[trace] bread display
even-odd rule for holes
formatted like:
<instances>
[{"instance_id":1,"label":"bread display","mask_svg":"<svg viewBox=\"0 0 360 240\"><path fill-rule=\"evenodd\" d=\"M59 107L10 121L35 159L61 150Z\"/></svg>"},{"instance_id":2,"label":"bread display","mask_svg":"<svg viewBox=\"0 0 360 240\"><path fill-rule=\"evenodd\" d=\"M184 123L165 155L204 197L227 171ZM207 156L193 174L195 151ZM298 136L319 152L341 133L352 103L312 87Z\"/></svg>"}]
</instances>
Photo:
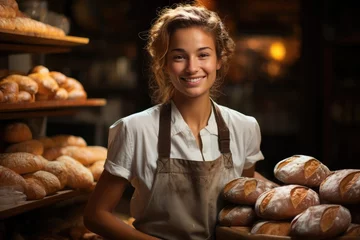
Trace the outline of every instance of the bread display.
<instances>
[{"instance_id":1,"label":"bread display","mask_svg":"<svg viewBox=\"0 0 360 240\"><path fill-rule=\"evenodd\" d=\"M258 179L252 178L241 177L233 180L226 185L223 190L223 197L228 201L234 203L241 204L245 204L254 205L259 195L266 191L267 191L273 188L270 185Z\"/></svg>"},{"instance_id":2,"label":"bread display","mask_svg":"<svg viewBox=\"0 0 360 240\"><path fill-rule=\"evenodd\" d=\"M336 171L330 175L321 183L320 187L319 192L321 199L331 203L341 204L354 203L360 204L360 170L352 169L345 169Z\"/></svg>"},{"instance_id":3,"label":"bread display","mask_svg":"<svg viewBox=\"0 0 360 240\"><path fill-rule=\"evenodd\" d=\"M94 163L98 161L105 160L107 156L107 149L103 147L97 146L89 146L85 147L73 146L66 146L61 149L61 154L64 155L69 156L73 158L81 163L86 166Z\"/></svg>"},{"instance_id":4,"label":"bread display","mask_svg":"<svg viewBox=\"0 0 360 240\"><path fill-rule=\"evenodd\" d=\"M49 172L53 174L59 179L60 185L60 189L62 189L66 186L68 177L68 172L65 163L57 161L48 161L43 170Z\"/></svg>"},{"instance_id":5,"label":"bread display","mask_svg":"<svg viewBox=\"0 0 360 240\"><path fill-rule=\"evenodd\" d=\"M44 168L46 163L40 158L37 156L33 154L24 152L17 152L15 153L6 153L0 154L0 165L8 168L14 171L19 174L23 174L35 172Z\"/></svg>"},{"instance_id":6,"label":"bread display","mask_svg":"<svg viewBox=\"0 0 360 240\"><path fill-rule=\"evenodd\" d=\"M292 235L304 238L319 239L329 239L337 236L345 232L349 227L351 223L351 216L349 210L344 207L340 205L330 204L319 205L310 207L302 213L297 216L291 223L291 235Z\"/></svg>"},{"instance_id":7,"label":"bread display","mask_svg":"<svg viewBox=\"0 0 360 240\"><path fill-rule=\"evenodd\" d=\"M78 146L82 147L87 146L87 144L85 140L81 137L80 136L66 135L56 135L51 137L55 144L55 147L59 147L74 146Z\"/></svg>"},{"instance_id":8,"label":"bread display","mask_svg":"<svg viewBox=\"0 0 360 240\"><path fill-rule=\"evenodd\" d=\"M218 218L219 224L223 226L251 226L251 224L255 221L256 217L256 215L252 207L246 206L245 206L228 205L219 212Z\"/></svg>"},{"instance_id":9,"label":"bread display","mask_svg":"<svg viewBox=\"0 0 360 240\"><path fill-rule=\"evenodd\" d=\"M42 199L46 196L46 192L45 188L41 182L40 180L33 178L26 178L27 188L26 192L25 192L27 196L27 200L37 200Z\"/></svg>"},{"instance_id":10,"label":"bread display","mask_svg":"<svg viewBox=\"0 0 360 240\"><path fill-rule=\"evenodd\" d=\"M19 89L19 87L17 83L16 82L8 81L6 82L0 82L0 91L1 91L3 96L2 98L2 102L9 103L16 103L18 99Z\"/></svg>"},{"instance_id":11,"label":"bread display","mask_svg":"<svg viewBox=\"0 0 360 240\"><path fill-rule=\"evenodd\" d=\"M325 178L330 174L330 170L326 166L316 159L312 157L303 155L295 155L285 159L277 163L274 169L274 175L277 179L286 184L297 184L312 187L318 187Z\"/></svg>"},{"instance_id":12,"label":"bread display","mask_svg":"<svg viewBox=\"0 0 360 240\"><path fill-rule=\"evenodd\" d=\"M33 173L31 173L24 175L25 180L26 179L30 178L38 180L44 187L45 189L46 195L50 195L56 193L57 191L61 189L61 184L58 178L53 174L49 172L40 170Z\"/></svg>"},{"instance_id":13,"label":"bread display","mask_svg":"<svg viewBox=\"0 0 360 240\"><path fill-rule=\"evenodd\" d=\"M42 155L44 151L44 149L43 145L40 141L33 139L31 140L29 140L13 144L8 146L5 150L6 154L7 153L24 152L31 153L35 155Z\"/></svg>"},{"instance_id":14,"label":"bread display","mask_svg":"<svg viewBox=\"0 0 360 240\"><path fill-rule=\"evenodd\" d=\"M32 139L32 133L28 125L24 123L18 122L13 122L15 123L8 124L5 126L3 138L4 140L5 141L9 143L18 143Z\"/></svg>"},{"instance_id":15,"label":"bread display","mask_svg":"<svg viewBox=\"0 0 360 240\"><path fill-rule=\"evenodd\" d=\"M105 160L101 160L103 161L98 161L94 163L90 166L88 168L91 172L93 176L95 181L98 181L104 169Z\"/></svg>"},{"instance_id":16,"label":"bread display","mask_svg":"<svg viewBox=\"0 0 360 240\"><path fill-rule=\"evenodd\" d=\"M290 222L276 221L262 221L255 223L250 232L253 234L261 234L279 236L289 236L290 234Z\"/></svg>"},{"instance_id":17,"label":"bread display","mask_svg":"<svg viewBox=\"0 0 360 240\"><path fill-rule=\"evenodd\" d=\"M6 186L11 186L18 191L25 193L27 188L27 185L25 179L19 174L8 168L1 166L0 167L0 185L1 187Z\"/></svg>"},{"instance_id":18,"label":"bread display","mask_svg":"<svg viewBox=\"0 0 360 240\"><path fill-rule=\"evenodd\" d=\"M12 74L14 75L10 75L2 79L1 82L15 82L18 84L20 92L21 91L25 91L31 94L36 94L38 91L38 84L31 78L27 76L17 75L19 74Z\"/></svg>"}]
</instances>

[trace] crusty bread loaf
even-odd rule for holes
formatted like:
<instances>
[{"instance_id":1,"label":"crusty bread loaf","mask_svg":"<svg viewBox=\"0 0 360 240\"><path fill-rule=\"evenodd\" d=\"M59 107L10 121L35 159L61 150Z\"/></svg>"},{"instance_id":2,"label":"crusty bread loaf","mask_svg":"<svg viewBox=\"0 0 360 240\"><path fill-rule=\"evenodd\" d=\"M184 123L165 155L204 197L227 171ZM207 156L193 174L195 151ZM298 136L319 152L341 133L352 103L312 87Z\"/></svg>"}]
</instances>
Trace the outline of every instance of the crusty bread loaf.
<instances>
[{"instance_id":1,"label":"crusty bread loaf","mask_svg":"<svg viewBox=\"0 0 360 240\"><path fill-rule=\"evenodd\" d=\"M36 94L38 91L38 83L29 77L28 76L24 76L17 74L12 74L3 79L2 82L11 81L12 81L17 83L19 87L19 91L25 91L30 93L31 94Z\"/></svg>"},{"instance_id":2,"label":"crusty bread loaf","mask_svg":"<svg viewBox=\"0 0 360 240\"><path fill-rule=\"evenodd\" d=\"M17 83L12 81L9 81L5 82L0 82L0 91L2 91L3 92L4 102L9 103L16 103L18 100L19 87Z\"/></svg>"},{"instance_id":3,"label":"crusty bread loaf","mask_svg":"<svg viewBox=\"0 0 360 240\"><path fill-rule=\"evenodd\" d=\"M46 195L50 195L55 193L61 189L61 185L59 179L53 174L49 172L40 170L33 173L31 173L24 175L25 180L26 179L31 178L36 179L41 182L41 183L44 187L46 192Z\"/></svg>"},{"instance_id":4,"label":"crusty bread loaf","mask_svg":"<svg viewBox=\"0 0 360 240\"><path fill-rule=\"evenodd\" d=\"M87 146L87 144L85 140L81 137L80 136L66 135L56 135L51 137L51 139L55 142L55 146L57 147L74 146Z\"/></svg>"},{"instance_id":5,"label":"crusty bread loaf","mask_svg":"<svg viewBox=\"0 0 360 240\"><path fill-rule=\"evenodd\" d=\"M51 77L47 74L41 73L33 73L29 75L27 75L31 78L38 84L38 93L44 95L49 95L53 94L57 91L59 87L56 81Z\"/></svg>"},{"instance_id":6,"label":"crusty bread loaf","mask_svg":"<svg viewBox=\"0 0 360 240\"><path fill-rule=\"evenodd\" d=\"M28 125L24 123L18 122L14 122L16 123L12 123L5 126L4 133L4 137L3 135L4 141L5 141L9 143L17 143L25 141L32 139L32 133Z\"/></svg>"},{"instance_id":7,"label":"crusty bread loaf","mask_svg":"<svg viewBox=\"0 0 360 240\"><path fill-rule=\"evenodd\" d=\"M0 186L13 186L14 188L15 189L21 192L25 193L27 186L25 179L19 174L8 168L1 166L0 167Z\"/></svg>"},{"instance_id":8,"label":"crusty bread loaf","mask_svg":"<svg viewBox=\"0 0 360 240\"><path fill-rule=\"evenodd\" d=\"M42 143L40 141L33 139L31 140L29 140L18 143L14 143L14 144L8 146L5 150L6 154L7 153L24 152L31 153L35 155L42 155L44 150Z\"/></svg>"},{"instance_id":9,"label":"crusty bread loaf","mask_svg":"<svg viewBox=\"0 0 360 240\"><path fill-rule=\"evenodd\" d=\"M44 161L34 154L22 152L19 152L15 153L6 153L0 154L0 165L11 169L17 173L19 174L23 174L30 173L43 169L45 165Z\"/></svg>"},{"instance_id":10,"label":"crusty bread loaf","mask_svg":"<svg viewBox=\"0 0 360 240\"><path fill-rule=\"evenodd\" d=\"M90 165L97 161L105 160L107 156L107 149L103 147L99 146L77 147L79 146L66 146L61 149L61 151L62 155L66 155L69 156L73 158L81 163L86 166Z\"/></svg>"},{"instance_id":11,"label":"crusty bread loaf","mask_svg":"<svg viewBox=\"0 0 360 240\"><path fill-rule=\"evenodd\" d=\"M290 234L290 222L278 221L260 221L256 223L255 223L251 230L251 233L254 234L262 234L280 236L289 236Z\"/></svg>"},{"instance_id":12,"label":"crusty bread loaf","mask_svg":"<svg viewBox=\"0 0 360 240\"><path fill-rule=\"evenodd\" d=\"M223 226L251 226L254 221L255 221L256 217L256 215L252 207L248 206L230 205L228 205L221 210L218 216L219 224Z\"/></svg>"},{"instance_id":13,"label":"crusty bread loaf","mask_svg":"<svg viewBox=\"0 0 360 240\"><path fill-rule=\"evenodd\" d=\"M360 239L360 224L351 224L343 235L344 236L355 237L359 237Z\"/></svg>"},{"instance_id":14,"label":"crusty bread loaf","mask_svg":"<svg viewBox=\"0 0 360 240\"><path fill-rule=\"evenodd\" d=\"M291 223L291 235L292 235L304 238L329 239L339 235L347 230L351 223L351 216L349 210L344 207L340 205L330 204L324 204L320 205L314 206L308 208L302 213L295 217Z\"/></svg>"},{"instance_id":15,"label":"crusty bread loaf","mask_svg":"<svg viewBox=\"0 0 360 240\"><path fill-rule=\"evenodd\" d=\"M38 180L33 178L26 178L27 188L26 193L25 193L27 196L27 200L37 200L42 199L46 196L46 192L45 188L41 182L41 181Z\"/></svg>"},{"instance_id":16,"label":"crusty bread loaf","mask_svg":"<svg viewBox=\"0 0 360 240\"><path fill-rule=\"evenodd\" d=\"M93 176L95 181L98 181L104 169L105 160L101 160L103 161L98 161L94 163L89 167L88 168L91 172Z\"/></svg>"},{"instance_id":17,"label":"crusty bread loaf","mask_svg":"<svg viewBox=\"0 0 360 240\"><path fill-rule=\"evenodd\" d=\"M318 187L325 178L331 173L329 169L323 164L318 160L312 157L303 155L295 155L285 159L277 163L274 169L274 174L277 179L286 184L297 184L312 187Z\"/></svg>"},{"instance_id":18,"label":"crusty bread loaf","mask_svg":"<svg viewBox=\"0 0 360 240\"><path fill-rule=\"evenodd\" d=\"M255 178L240 177L240 178L235 179L230 182L226 184L223 190L223 196L227 201L238 204L244 204L251 205L255 204L256 200L260 194L273 188L270 185L263 181Z\"/></svg>"},{"instance_id":19,"label":"crusty bread loaf","mask_svg":"<svg viewBox=\"0 0 360 240\"><path fill-rule=\"evenodd\" d=\"M72 158L68 156L61 156L55 160L59 161L65 163L65 164L67 168L68 176L67 186L68 186L75 189L89 189L92 187L94 180L92 174L89 169L88 169L79 162Z\"/></svg>"},{"instance_id":20,"label":"crusty bread loaf","mask_svg":"<svg viewBox=\"0 0 360 240\"><path fill-rule=\"evenodd\" d=\"M323 200L327 201L331 203L341 204L352 203L360 203L360 170L352 169L342 169L344 170L339 170L330 175L321 183L319 191L320 197Z\"/></svg>"},{"instance_id":21,"label":"crusty bread loaf","mask_svg":"<svg viewBox=\"0 0 360 240\"><path fill-rule=\"evenodd\" d=\"M307 187L298 185L285 185L267 191L260 195L256 201L255 206L255 211L259 217L267 219L277 220L290 219L294 217L298 214L302 212L306 209L311 206L320 204L319 198L317 193L311 189Z\"/></svg>"},{"instance_id":22,"label":"crusty bread loaf","mask_svg":"<svg viewBox=\"0 0 360 240\"><path fill-rule=\"evenodd\" d=\"M45 166L43 170L49 172L53 174L59 179L60 183L60 189L62 189L66 186L68 177L68 174L67 169L65 163L57 161L49 161Z\"/></svg>"}]
</instances>

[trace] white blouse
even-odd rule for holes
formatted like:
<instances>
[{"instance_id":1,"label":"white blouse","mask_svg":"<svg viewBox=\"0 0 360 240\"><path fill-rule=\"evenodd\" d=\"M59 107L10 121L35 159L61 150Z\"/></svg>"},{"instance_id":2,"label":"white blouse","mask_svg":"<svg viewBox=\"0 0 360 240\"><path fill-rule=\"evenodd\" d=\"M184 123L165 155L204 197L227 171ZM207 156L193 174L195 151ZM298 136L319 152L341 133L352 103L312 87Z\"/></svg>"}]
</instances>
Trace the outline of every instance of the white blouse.
<instances>
[{"instance_id":1,"label":"white blouse","mask_svg":"<svg viewBox=\"0 0 360 240\"><path fill-rule=\"evenodd\" d=\"M116 176L122 177L130 181L135 190L131 203L131 213L134 218L140 215L147 203L150 196L150 192L156 170L158 155L157 145L158 143L159 121L160 111L161 105L157 105L144 111L130 115L119 120L112 125L109 130L108 145L108 155L104 168L110 173ZM212 112L207 125L200 133L203 148L201 153L194 136L189 127L183 119L175 104L171 102L171 150L170 157L174 158L201 161L211 161L217 159L220 155L218 143L218 131L214 113ZM248 169L255 163L264 158L260 150L261 136L259 126L255 118L248 116L236 111L214 103L218 106L230 132L230 148L234 165L239 177L241 176L243 169Z\"/></svg>"}]
</instances>

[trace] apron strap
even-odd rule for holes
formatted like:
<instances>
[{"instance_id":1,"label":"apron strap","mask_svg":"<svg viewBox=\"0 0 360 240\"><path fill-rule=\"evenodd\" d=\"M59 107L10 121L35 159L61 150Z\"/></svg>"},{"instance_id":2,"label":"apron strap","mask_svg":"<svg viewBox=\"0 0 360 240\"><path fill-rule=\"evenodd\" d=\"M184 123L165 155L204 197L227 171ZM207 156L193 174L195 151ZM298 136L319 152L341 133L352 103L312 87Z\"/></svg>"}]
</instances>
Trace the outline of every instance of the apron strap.
<instances>
[{"instance_id":1,"label":"apron strap","mask_svg":"<svg viewBox=\"0 0 360 240\"><path fill-rule=\"evenodd\" d=\"M222 116L219 108L212 102L212 104L214 109L215 117L218 129L218 138L219 148L221 153L230 153L230 135L229 130Z\"/></svg>"}]
</instances>

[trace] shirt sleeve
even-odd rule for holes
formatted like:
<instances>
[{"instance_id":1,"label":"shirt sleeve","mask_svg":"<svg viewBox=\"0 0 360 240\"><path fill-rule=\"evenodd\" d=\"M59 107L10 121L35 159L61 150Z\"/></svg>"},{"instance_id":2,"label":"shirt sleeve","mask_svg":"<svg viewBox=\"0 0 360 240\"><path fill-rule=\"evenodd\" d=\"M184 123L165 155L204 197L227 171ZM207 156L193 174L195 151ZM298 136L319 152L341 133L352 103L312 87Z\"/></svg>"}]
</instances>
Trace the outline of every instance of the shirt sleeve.
<instances>
[{"instance_id":1,"label":"shirt sleeve","mask_svg":"<svg viewBox=\"0 0 360 240\"><path fill-rule=\"evenodd\" d=\"M131 172L132 162L131 154L133 147L133 140L129 132L125 122L122 120L120 120L114 124L109 128L108 145L108 152L107 159L104 166L104 169L113 175L117 176L122 177L130 181L132 177L132 170Z\"/></svg>"},{"instance_id":2,"label":"shirt sleeve","mask_svg":"<svg viewBox=\"0 0 360 240\"><path fill-rule=\"evenodd\" d=\"M247 145L246 152L246 157L245 162L244 169L248 169L254 165L257 161L265 159L260 149L261 139L260 127L259 126L256 120L254 118L254 123L252 128L251 129L250 139Z\"/></svg>"}]
</instances>

